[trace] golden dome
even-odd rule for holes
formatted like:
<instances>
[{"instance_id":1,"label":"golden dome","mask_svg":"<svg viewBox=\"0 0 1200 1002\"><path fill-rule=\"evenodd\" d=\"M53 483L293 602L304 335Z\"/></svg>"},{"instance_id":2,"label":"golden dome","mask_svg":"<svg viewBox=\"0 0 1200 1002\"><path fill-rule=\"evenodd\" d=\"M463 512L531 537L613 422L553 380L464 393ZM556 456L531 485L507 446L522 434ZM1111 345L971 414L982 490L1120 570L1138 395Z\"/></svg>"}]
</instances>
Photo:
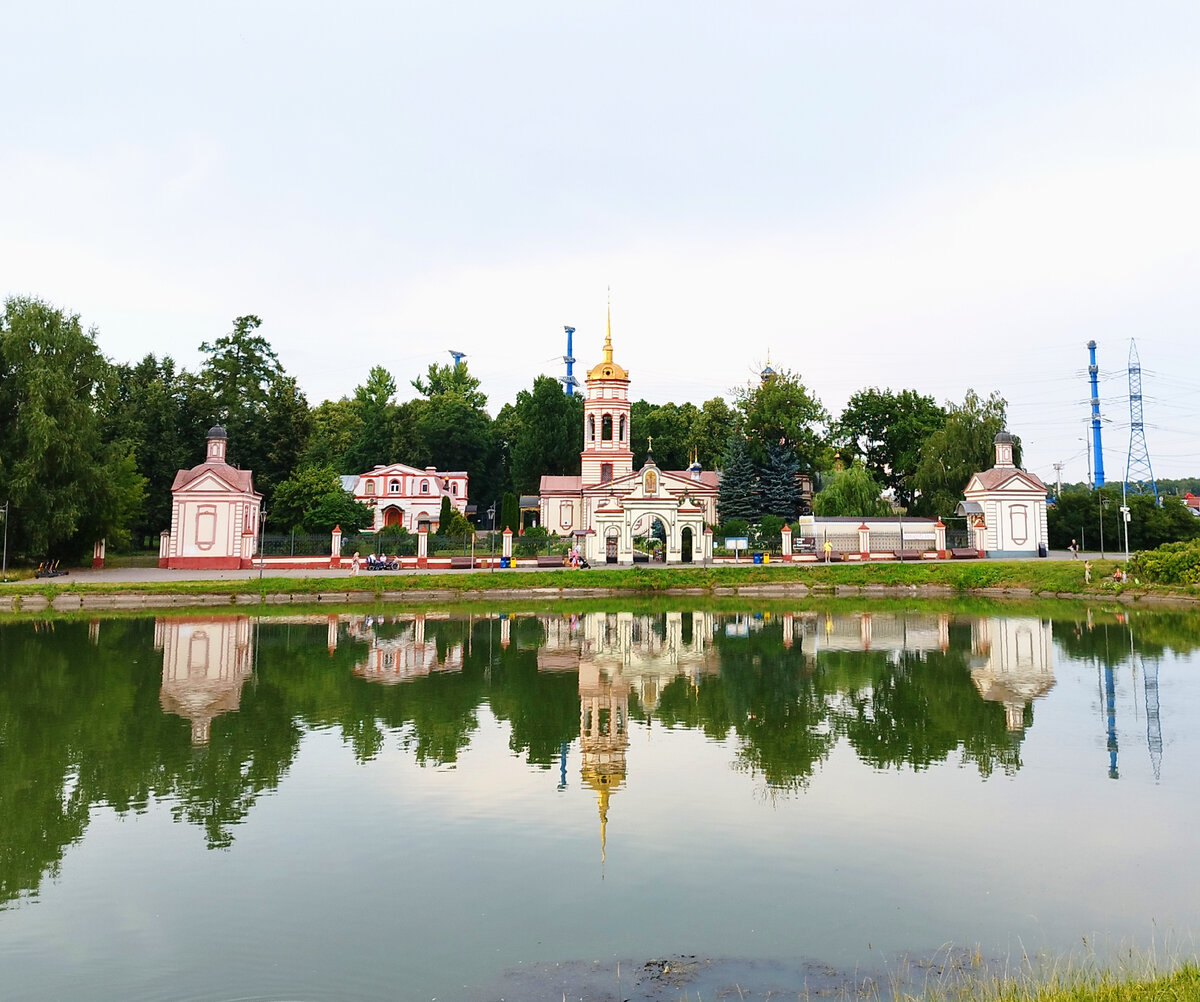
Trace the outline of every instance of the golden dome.
<instances>
[{"instance_id":1,"label":"golden dome","mask_svg":"<svg viewBox=\"0 0 1200 1002\"><path fill-rule=\"evenodd\" d=\"M606 335L603 352L603 360L588 371L587 380L600 379L613 379L629 381L628 371L613 361L613 353L611 341L611 315L610 311L606 321Z\"/></svg>"}]
</instances>

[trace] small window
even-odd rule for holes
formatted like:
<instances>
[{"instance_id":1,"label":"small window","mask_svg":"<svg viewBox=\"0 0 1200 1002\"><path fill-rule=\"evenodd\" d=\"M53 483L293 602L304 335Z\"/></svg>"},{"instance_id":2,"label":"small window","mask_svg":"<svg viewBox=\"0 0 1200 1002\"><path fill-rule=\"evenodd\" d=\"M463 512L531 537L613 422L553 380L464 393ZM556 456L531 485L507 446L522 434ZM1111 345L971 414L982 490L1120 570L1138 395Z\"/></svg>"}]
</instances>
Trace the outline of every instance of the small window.
<instances>
[{"instance_id":1,"label":"small window","mask_svg":"<svg viewBox=\"0 0 1200 1002\"><path fill-rule=\"evenodd\" d=\"M457 483L452 483L450 486L450 491L453 496L458 496L458 487Z\"/></svg>"},{"instance_id":2,"label":"small window","mask_svg":"<svg viewBox=\"0 0 1200 1002\"><path fill-rule=\"evenodd\" d=\"M430 490L430 485L428 480L422 480L420 487L420 494L429 494Z\"/></svg>"},{"instance_id":3,"label":"small window","mask_svg":"<svg viewBox=\"0 0 1200 1002\"><path fill-rule=\"evenodd\" d=\"M607 483L612 481L613 477L613 464L609 463L603 463L600 470L601 476L601 483Z\"/></svg>"},{"instance_id":4,"label":"small window","mask_svg":"<svg viewBox=\"0 0 1200 1002\"><path fill-rule=\"evenodd\" d=\"M375 482L372 480L368 480L366 483L365 493L368 495L374 495L376 488Z\"/></svg>"},{"instance_id":5,"label":"small window","mask_svg":"<svg viewBox=\"0 0 1200 1002\"><path fill-rule=\"evenodd\" d=\"M588 415L588 436L589 440L594 441L596 436L595 419L594 415Z\"/></svg>"},{"instance_id":6,"label":"small window","mask_svg":"<svg viewBox=\"0 0 1200 1002\"><path fill-rule=\"evenodd\" d=\"M399 479L393 479L389 481L388 486L389 493L394 494L399 494L401 491L401 483Z\"/></svg>"}]
</instances>

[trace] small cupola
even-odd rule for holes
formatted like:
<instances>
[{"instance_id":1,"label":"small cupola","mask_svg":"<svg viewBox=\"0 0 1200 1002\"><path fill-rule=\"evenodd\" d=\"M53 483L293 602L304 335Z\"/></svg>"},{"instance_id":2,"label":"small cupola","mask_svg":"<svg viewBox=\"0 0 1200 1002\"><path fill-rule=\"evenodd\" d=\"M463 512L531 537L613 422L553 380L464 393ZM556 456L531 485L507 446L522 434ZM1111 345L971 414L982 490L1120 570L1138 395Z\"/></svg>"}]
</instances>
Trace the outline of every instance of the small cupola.
<instances>
[{"instance_id":1,"label":"small cupola","mask_svg":"<svg viewBox=\"0 0 1200 1002\"><path fill-rule=\"evenodd\" d=\"M209 429L207 436L206 462L215 463L226 463L227 431L218 424Z\"/></svg>"},{"instance_id":2,"label":"small cupola","mask_svg":"<svg viewBox=\"0 0 1200 1002\"><path fill-rule=\"evenodd\" d=\"M1013 453L1013 438L1008 432L1003 430L994 437L995 457L995 468L1014 468Z\"/></svg>"}]
</instances>

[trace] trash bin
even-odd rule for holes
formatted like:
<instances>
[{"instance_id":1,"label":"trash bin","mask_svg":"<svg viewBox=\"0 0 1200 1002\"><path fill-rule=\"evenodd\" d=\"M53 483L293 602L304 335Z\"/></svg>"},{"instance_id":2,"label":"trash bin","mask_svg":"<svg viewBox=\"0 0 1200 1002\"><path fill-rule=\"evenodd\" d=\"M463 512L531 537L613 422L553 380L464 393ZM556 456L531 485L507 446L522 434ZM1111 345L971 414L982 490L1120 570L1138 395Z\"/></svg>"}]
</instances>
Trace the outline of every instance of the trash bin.
<instances>
[{"instance_id":1,"label":"trash bin","mask_svg":"<svg viewBox=\"0 0 1200 1002\"><path fill-rule=\"evenodd\" d=\"M752 557L752 562L755 564L762 564L764 561L764 554L760 552L755 552Z\"/></svg>"},{"instance_id":2,"label":"trash bin","mask_svg":"<svg viewBox=\"0 0 1200 1002\"><path fill-rule=\"evenodd\" d=\"M1046 543L1038 543L1038 556L1043 558L1048 557L1048 549Z\"/></svg>"},{"instance_id":3,"label":"trash bin","mask_svg":"<svg viewBox=\"0 0 1200 1002\"><path fill-rule=\"evenodd\" d=\"M512 558L502 556L500 559L500 565L501 569L507 569L511 568L511 562Z\"/></svg>"}]
</instances>

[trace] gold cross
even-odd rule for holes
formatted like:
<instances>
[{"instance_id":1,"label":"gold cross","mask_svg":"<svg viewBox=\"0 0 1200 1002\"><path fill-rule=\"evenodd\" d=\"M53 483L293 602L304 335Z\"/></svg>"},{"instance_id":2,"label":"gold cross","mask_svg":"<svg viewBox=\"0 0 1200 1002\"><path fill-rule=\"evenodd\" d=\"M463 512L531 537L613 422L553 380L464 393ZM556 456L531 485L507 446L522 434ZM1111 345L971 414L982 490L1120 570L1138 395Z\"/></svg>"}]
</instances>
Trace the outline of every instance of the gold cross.
<instances>
[{"instance_id":1,"label":"gold cross","mask_svg":"<svg viewBox=\"0 0 1200 1002\"><path fill-rule=\"evenodd\" d=\"M648 451L652 451L652 436L648 436Z\"/></svg>"}]
</instances>

